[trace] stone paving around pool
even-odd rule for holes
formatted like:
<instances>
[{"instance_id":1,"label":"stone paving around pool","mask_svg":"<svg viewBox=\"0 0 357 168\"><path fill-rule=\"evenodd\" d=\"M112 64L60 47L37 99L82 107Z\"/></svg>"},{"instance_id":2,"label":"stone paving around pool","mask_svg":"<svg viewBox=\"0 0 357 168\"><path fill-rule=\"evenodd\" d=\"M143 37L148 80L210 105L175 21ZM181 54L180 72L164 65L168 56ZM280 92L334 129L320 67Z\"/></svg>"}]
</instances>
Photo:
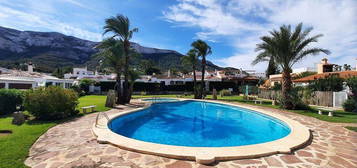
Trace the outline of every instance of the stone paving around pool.
<instances>
[{"instance_id":1,"label":"stone paving around pool","mask_svg":"<svg viewBox=\"0 0 357 168\"><path fill-rule=\"evenodd\" d=\"M192 161L179 160L144 154L124 150L109 144L99 144L91 131L92 124L95 122L96 114L90 114L56 126L50 129L36 141L30 150L29 156L25 162L29 167L40 168L109 168L113 167L118 168L204 168L212 167L231 168L259 168L274 167L303 168L308 167L341 168L350 168L357 167L357 133L346 129L342 126L349 125L357 126L357 124L338 124L321 121L317 119L275 109L260 107L260 108L284 115L305 125L312 130L313 138L311 144L301 149L297 150L292 154L280 154L254 159L250 159L227 161L220 162L211 166L200 165ZM108 114L119 113L126 110L137 108L139 104L134 102L131 106L120 106L107 112Z\"/></svg>"}]
</instances>

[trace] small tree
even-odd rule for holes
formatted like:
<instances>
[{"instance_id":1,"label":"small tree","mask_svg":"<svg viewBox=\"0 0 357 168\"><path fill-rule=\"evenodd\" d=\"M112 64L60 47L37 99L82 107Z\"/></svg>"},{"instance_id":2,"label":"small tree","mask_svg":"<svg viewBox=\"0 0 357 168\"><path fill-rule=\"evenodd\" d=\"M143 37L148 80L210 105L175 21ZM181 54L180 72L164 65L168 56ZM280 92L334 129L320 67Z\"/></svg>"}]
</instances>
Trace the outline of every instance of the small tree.
<instances>
[{"instance_id":1,"label":"small tree","mask_svg":"<svg viewBox=\"0 0 357 168\"><path fill-rule=\"evenodd\" d=\"M274 74L278 74L280 73L279 68L275 63L274 60L273 56L272 58L270 58L268 66L266 72L266 77L269 78L269 76Z\"/></svg>"},{"instance_id":2,"label":"small tree","mask_svg":"<svg viewBox=\"0 0 357 168\"><path fill-rule=\"evenodd\" d=\"M313 91L333 91L337 92L343 90L343 79L336 75L331 75L325 78L318 79L311 82L310 81L309 88Z\"/></svg>"},{"instance_id":3,"label":"small tree","mask_svg":"<svg viewBox=\"0 0 357 168\"><path fill-rule=\"evenodd\" d=\"M357 77L354 77L350 78L346 80L347 84L347 85L351 90L351 94L349 96L347 101L345 102L343 108L344 106L345 111L352 111L357 112Z\"/></svg>"},{"instance_id":4,"label":"small tree","mask_svg":"<svg viewBox=\"0 0 357 168\"><path fill-rule=\"evenodd\" d=\"M79 85L80 89L84 91L86 95L87 94L89 93L89 88L90 86L95 84L96 82L94 80L90 79L81 79L79 83Z\"/></svg>"},{"instance_id":5,"label":"small tree","mask_svg":"<svg viewBox=\"0 0 357 168\"><path fill-rule=\"evenodd\" d=\"M156 74L161 74L161 70L156 66L155 65L153 61L149 60L141 60L140 63L139 67L144 74L149 75L151 75L155 73Z\"/></svg>"}]
</instances>

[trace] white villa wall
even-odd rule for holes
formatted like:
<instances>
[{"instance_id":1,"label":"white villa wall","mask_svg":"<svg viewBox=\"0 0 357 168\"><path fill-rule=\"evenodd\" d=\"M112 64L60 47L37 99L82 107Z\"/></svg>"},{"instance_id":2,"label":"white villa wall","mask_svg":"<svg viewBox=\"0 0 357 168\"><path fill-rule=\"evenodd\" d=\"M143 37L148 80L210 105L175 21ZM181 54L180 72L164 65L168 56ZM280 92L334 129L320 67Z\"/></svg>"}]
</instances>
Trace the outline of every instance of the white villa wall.
<instances>
[{"instance_id":1,"label":"white villa wall","mask_svg":"<svg viewBox=\"0 0 357 168\"><path fill-rule=\"evenodd\" d=\"M301 68L297 68L292 70L293 73L297 73L310 72L316 72L316 69L312 67L303 67Z\"/></svg>"}]
</instances>

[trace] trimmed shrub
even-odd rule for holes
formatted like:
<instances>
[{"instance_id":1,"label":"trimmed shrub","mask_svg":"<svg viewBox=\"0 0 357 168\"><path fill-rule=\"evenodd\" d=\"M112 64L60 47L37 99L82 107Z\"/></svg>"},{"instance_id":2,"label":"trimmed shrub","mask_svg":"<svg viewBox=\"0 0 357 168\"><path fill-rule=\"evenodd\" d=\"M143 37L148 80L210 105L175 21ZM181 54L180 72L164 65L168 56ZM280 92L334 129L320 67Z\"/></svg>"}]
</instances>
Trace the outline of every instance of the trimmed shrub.
<instances>
[{"instance_id":1,"label":"trimmed shrub","mask_svg":"<svg viewBox=\"0 0 357 168\"><path fill-rule=\"evenodd\" d=\"M311 82L310 83L308 87L313 91L331 91L338 92L343 90L343 82L344 80L337 75L331 75L326 78L323 78L314 80Z\"/></svg>"},{"instance_id":2,"label":"trimmed shrub","mask_svg":"<svg viewBox=\"0 0 357 168\"><path fill-rule=\"evenodd\" d=\"M289 95L290 97L289 99L293 104L292 110L309 110L310 108L307 104L303 102L301 98L303 97L303 92L299 92L299 88L294 88L290 91ZM278 100L277 100L280 105L281 108L284 107L285 103L286 103L286 99L283 99L282 95L279 95Z\"/></svg>"},{"instance_id":3,"label":"trimmed shrub","mask_svg":"<svg viewBox=\"0 0 357 168\"><path fill-rule=\"evenodd\" d=\"M357 112L357 77L353 77L346 80L348 86L351 90L351 95L350 93L349 98L343 105L345 111L356 112Z\"/></svg>"},{"instance_id":4,"label":"trimmed shrub","mask_svg":"<svg viewBox=\"0 0 357 168\"><path fill-rule=\"evenodd\" d=\"M343 107L344 111L352 112L357 110L357 103L354 99L350 98L348 99L344 102Z\"/></svg>"},{"instance_id":5,"label":"trimmed shrub","mask_svg":"<svg viewBox=\"0 0 357 168\"><path fill-rule=\"evenodd\" d=\"M78 96L81 97L86 95L85 91L84 91L77 85L72 85L71 88L73 90L76 92L77 92Z\"/></svg>"},{"instance_id":6,"label":"trimmed shrub","mask_svg":"<svg viewBox=\"0 0 357 168\"><path fill-rule=\"evenodd\" d=\"M23 100L23 91L14 89L0 89L0 115L8 114L12 113L16 111L16 106L20 106L22 104Z\"/></svg>"},{"instance_id":7,"label":"trimmed shrub","mask_svg":"<svg viewBox=\"0 0 357 168\"><path fill-rule=\"evenodd\" d=\"M86 95L89 94L89 87L92 85L96 84L96 81L95 81L91 79L81 79L79 83L79 88L83 91L84 91Z\"/></svg>"},{"instance_id":8,"label":"trimmed shrub","mask_svg":"<svg viewBox=\"0 0 357 168\"><path fill-rule=\"evenodd\" d=\"M39 88L26 92L24 100L24 104L25 108L30 114L34 115L37 119L44 120L54 120L61 119L76 115L79 111L75 109L78 103L78 97L76 92L70 89L66 89L59 87L51 86L46 88L44 87Z\"/></svg>"}]
</instances>

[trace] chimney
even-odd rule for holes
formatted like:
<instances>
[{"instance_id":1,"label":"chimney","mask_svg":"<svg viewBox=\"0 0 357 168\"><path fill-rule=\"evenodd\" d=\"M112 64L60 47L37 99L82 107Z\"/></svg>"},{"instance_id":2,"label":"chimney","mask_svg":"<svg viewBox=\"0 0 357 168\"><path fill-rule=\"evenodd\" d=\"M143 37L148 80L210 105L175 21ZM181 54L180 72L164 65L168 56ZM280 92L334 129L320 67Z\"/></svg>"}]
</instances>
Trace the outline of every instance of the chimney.
<instances>
[{"instance_id":1,"label":"chimney","mask_svg":"<svg viewBox=\"0 0 357 168\"><path fill-rule=\"evenodd\" d=\"M327 58L323 58L321 61L321 64L328 64L328 59Z\"/></svg>"},{"instance_id":2,"label":"chimney","mask_svg":"<svg viewBox=\"0 0 357 168\"><path fill-rule=\"evenodd\" d=\"M325 71L324 66L328 64L328 59L327 58L323 58L319 64L317 64L317 73L320 74L324 73Z\"/></svg>"},{"instance_id":3,"label":"chimney","mask_svg":"<svg viewBox=\"0 0 357 168\"><path fill-rule=\"evenodd\" d=\"M33 73L33 69L34 67L31 61L30 63L29 61L28 66L28 71L29 73Z\"/></svg>"}]
</instances>

